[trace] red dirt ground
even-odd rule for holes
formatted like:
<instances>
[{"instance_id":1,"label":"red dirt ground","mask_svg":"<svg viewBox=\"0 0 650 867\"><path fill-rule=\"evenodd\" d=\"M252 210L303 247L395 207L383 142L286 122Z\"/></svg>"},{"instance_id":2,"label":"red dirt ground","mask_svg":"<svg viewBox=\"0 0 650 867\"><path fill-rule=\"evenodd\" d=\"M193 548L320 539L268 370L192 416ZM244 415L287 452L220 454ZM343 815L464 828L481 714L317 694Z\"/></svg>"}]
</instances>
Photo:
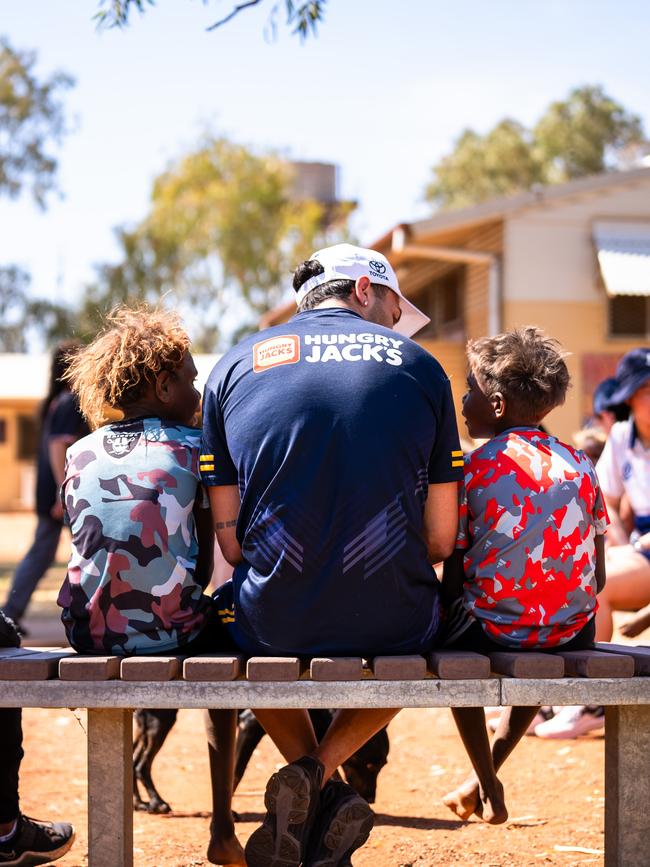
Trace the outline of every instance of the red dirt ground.
<instances>
[{"instance_id":1,"label":"red dirt ground","mask_svg":"<svg viewBox=\"0 0 650 867\"><path fill-rule=\"evenodd\" d=\"M432 865L465 865L469 867L525 867L529 865L598 865L603 863L603 738L592 736L575 741L543 741L529 736L502 772L511 819L501 827L490 827L478 821L461 822L440 802L443 795L465 776L468 765L448 710L404 710L390 726L391 754L379 780L375 827L366 846L354 856L354 867L428 867ZM135 814L135 867L197 867L208 864L205 854L208 837L210 799L206 751L200 711L181 711L179 721L154 765L154 776L161 792L175 809L170 817ZM72 821L77 829L77 840L71 852L57 863L74 867L87 864L85 722L84 713L61 710L28 710L24 712L25 756L21 778L22 809L31 816ZM243 844L263 817L263 789L267 778L282 759L266 738L253 758L233 803L242 820L236 828ZM594 853L557 851L557 845L598 850Z\"/></svg>"}]
</instances>

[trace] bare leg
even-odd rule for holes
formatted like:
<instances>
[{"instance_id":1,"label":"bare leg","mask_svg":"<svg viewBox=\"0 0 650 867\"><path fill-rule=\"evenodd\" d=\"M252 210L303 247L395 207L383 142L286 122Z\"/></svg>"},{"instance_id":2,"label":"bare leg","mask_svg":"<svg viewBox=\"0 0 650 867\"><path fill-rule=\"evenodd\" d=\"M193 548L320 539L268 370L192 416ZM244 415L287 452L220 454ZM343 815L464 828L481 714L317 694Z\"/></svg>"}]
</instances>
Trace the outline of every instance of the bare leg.
<instances>
[{"instance_id":1,"label":"bare leg","mask_svg":"<svg viewBox=\"0 0 650 867\"><path fill-rule=\"evenodd\" d=\"M525 734L538 709L537 707L522 706L508 708L501 716L492 745L491 752L494 771L498 771L512 751ZM451 810L464 819L475 813L489 821L484 814L484 805L481 798L481 784L476 773L472 773L456 790L449 793L443 800Z\"/></svg>"},{"instance_id":2,"label":"bare leg","mask_svg":"<svg viewBox=\"0 0 650 867\"><path fill-rule=\"evenodd\" d=\"M606 564L607 576L605 587L598 596L599 606L596 616L596 641L610 641L613 633L612 611L621 610L636 611L650 603L650 562L641 554L635 551L631 545L608 547Z\"/></svg>"},{"instance_id":3,"label":"bare leg","mask_svg":"<svg viewBox=\"0 0 650 867\"><path fill-rule=\"evenodd\" d=\"M310 755L316 758L324 765L323 786L331 777L338 767L377 732L390 722L400 709L347 709L338 711L319 745L307 711L288 709L255 709L254 713L287 761L292 762L305 755Z\"/></svg>"},{"instance_id":4,"label":"bare leg","mask_svg":"<svg viewBox=\"0 0 650 867\"><path fill-rule=\"evenodd\" d=\"M253 709L254 714L287 762L291 763L304 756L313 754L318 747L318 743L308 711L304 709Z\"/></svg>"},{"instance_id":5,"label":"bare leg","mask_svg":"<svg viewBox=\"0 0 650 867\"><path fill-rule=\"evenodd\" d=\"M226 867L245 867L244 852L235 834L234 822L232 812L232 800L234 769L234 752L237 724L237 710L209 710L205 711L204 718L208 742L212 795L212 809L211 836L207 853L208 862Z\"/></svg>"},{"instance_id":6,"label":"bare leg","mask_svg":"<svg viewBox=\"0 0 650 867\"><path fill-rule=\"evenodd\" d=\"M506 821L508 814L505 804L502 786L496 775L487 730L483 707L451 708L462 740L475 771L474 782L479 781L478 792L478 803L468 803L466 797L458 800L450 799L448 795L443 802L464 819L480 806L480 814L485 821L491 824L500 824ZM467 812L472 807L471 812Z\"/></svg>"},{"instance_id":7,"label":"bare leg","mask_svg":"<svg viewBox=\"0 0 650 867\"><path fill-rule=\"evenodd\" d=\"M345 709L337 711L332 722L319 745L312 755L323 763L325 770L323 777L323 785L333 775L337 768L362 746L375 734L384 727L399 713L399 709Z\"/></svg>"}]
</instances>

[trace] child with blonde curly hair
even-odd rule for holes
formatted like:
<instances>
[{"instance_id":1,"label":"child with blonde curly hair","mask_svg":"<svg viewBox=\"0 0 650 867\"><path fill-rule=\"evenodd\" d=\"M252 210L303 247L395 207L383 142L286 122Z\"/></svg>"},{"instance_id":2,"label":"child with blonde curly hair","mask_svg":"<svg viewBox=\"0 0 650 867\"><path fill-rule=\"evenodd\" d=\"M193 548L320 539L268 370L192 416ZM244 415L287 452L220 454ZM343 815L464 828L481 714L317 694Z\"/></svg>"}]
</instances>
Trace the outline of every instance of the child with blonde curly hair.
<instances>
[{"instance_id":1,"label":"child with blonde curly hair","mask_svg":"<svg viewBox=\"0 0 650 867\"><path fill-rule=\"evenodd\" d=\"M80 653L139 655L181 652L186 655L229 649L229 642L210 597L204 593L212 573L214 536L208 501L199 479L200 430L192 426L201 398L193 383L198 374L190 351L190 340L176 313L158 309L119 307L108 316L104 330L72 360L67 374L81 409L94 431L69 448L61 492L65 514L72 533L72 554L58 600L70 645ZM210 745L214 807L211 842L207 858L214 863L244 864L243 853L235 835L230 807L236 718L236 711L209 711L206 723ZM123 417L105 424L108 410Z\"/></svg>"}]
</instances>

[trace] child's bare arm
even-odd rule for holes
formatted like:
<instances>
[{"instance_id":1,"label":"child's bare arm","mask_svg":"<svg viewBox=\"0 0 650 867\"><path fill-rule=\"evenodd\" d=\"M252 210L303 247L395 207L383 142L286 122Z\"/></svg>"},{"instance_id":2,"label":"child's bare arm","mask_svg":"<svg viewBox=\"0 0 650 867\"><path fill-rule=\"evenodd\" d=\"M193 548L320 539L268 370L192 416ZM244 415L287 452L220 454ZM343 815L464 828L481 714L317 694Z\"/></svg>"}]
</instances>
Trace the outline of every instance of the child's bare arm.
<instances>
[{"instance_id":1,"label":"child's bare arm","mask_svg":"<svg viewBox=\"0 0 650 867\"><path fill-rule=\"evenodd\" d=\"M464 553L462 549L455 549L451 556L444 561L442 584L442 600L444 605L448 606L454 601L462 596L465 578L463 560Z\"/></svg>"},{"instance_id":2,"label":"child's bare arm","mask_svg":"<svg viewBox=\"0 0 650 867\"><path fill-rule=\"evenodd\" d=\"M214 564L214 531L212 523L211 512L210 508L200 508L201 495L195 502L193 511L197 535L198 547L198 553L194 577L197 583L205 590L210 582L212 576Z\"/></svg>"},{"instance_id":3,"label":"child's bare arm","mask_svg":"<svg viewBox=\"0 0 650 867\"><path fill-rule=\"evenodd\" d=\"M600 593L604 588L606 581L605 535L596 535L595 540L595 552L596 556L595 569L595 574L597 593Z\"/></svg>"}]
</instances>

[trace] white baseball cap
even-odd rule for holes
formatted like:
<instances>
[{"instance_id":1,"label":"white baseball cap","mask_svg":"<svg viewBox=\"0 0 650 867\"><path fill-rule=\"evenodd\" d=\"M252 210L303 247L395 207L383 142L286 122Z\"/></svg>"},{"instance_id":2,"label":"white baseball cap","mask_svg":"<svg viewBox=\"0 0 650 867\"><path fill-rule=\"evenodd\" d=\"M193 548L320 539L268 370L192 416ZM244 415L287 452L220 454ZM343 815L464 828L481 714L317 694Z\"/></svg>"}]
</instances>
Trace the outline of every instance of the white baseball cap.
<instances>
[{"instance_id":1,"label":"white baseball cap","mask_svg":"<svg viewBox=\"0 0 650 867\"><path fill-rule=\"evenodd\" d=\"M404 297L400 289L396 274L386 257L376 251L346 243L342 243L315 252L309 259L319 261L324 268L324 272L308 279L296 292L296 302L298 306L312 290L332 280L343 279L356 281L358 277L367 276L374 284L385 285L398 295L401 312L401 318L394 328L397 333L410 337L429 323L430 319L414 305Z\"/></svg>"}]
</instances>

